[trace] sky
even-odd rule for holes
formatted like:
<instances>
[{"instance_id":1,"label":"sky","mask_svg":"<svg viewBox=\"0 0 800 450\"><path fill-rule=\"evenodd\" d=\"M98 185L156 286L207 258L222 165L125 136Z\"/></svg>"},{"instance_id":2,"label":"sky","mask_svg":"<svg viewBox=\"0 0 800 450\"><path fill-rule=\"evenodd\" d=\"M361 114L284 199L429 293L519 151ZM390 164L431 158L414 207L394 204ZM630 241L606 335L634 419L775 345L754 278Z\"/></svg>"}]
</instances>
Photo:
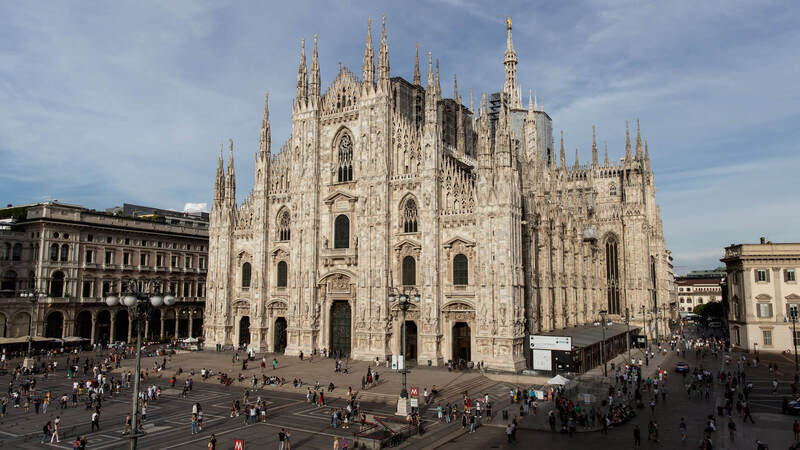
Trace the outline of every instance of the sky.
<instances>
[{"instance_id":1,"label":"sky","mask_svg":"<svg viewBox=\"0 0 800 450\"><path fill-rule=\"evenodd\" d=\"M439 60L444 97L452 97L452 74L457 74L461 95L502 90L506 16L511 16L522 92L534 89L553 121L554 134L564 129L567 149L579 148L582 163L590 159L592 124L597 126L599 141L607 141L611 159L624 155L625 121L641 120L642 133L648 138L667 248L673 251L676 273L719 266L724 246L766 238L775 242L798 242L800 200L796 194L800 133L800 3L789 1L667 1L476 2L471 0L270 2L256 1L118 1L34 2L7 0L0 3L0 203L17 205L50 199L102 209L128 202L181 210L186 203L210 203L220 142L233 139L240 201L251 188L265 91L269 91L273 152L289 137L301 37L310 42L318 35L323 90L332 82L340 62L360 75L368 17L373 19L373 41L377 50L381 15L385 13L392 75L412 79L415 41L423 56L430 50Z\"/></svg>"}]
</instances>

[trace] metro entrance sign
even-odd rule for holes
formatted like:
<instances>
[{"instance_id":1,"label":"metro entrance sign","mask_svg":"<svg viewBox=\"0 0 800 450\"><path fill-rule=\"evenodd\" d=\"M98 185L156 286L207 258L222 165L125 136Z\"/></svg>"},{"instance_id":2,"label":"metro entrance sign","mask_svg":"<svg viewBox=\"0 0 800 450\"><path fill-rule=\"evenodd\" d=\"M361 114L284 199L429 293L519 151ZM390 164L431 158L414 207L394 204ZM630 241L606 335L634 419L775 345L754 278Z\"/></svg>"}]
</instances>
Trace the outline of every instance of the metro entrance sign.
<instances>
[{"instance_id":1,"label":"metro entrance sign","mask_svg":"<svg viewBox=\"0 0 800 450\"><path fill-rule=\"evenodd\" d=\"M418 397L418 388L416 387L410 387L410 396L413 397Z\"/></svg>"},{"instance_id":2,"label":"metro entrance sign","mask_svg":"<svg viewBox=\"0 0 800 450\"><path fill-rule=\"evenodd\" d=\"M572 338L569 336L560 336L538 335L530 335L530 349L535 350L547 350L568 351L572 350Z\"/></svg>"},{"instance_id":3,"label":"metro entrance sign","mask_svg":"<svg viewBox=\"0 0 800 450\"><path fill-rule=\"evenodd\" d=\"M234 450L244 450L244 441L242 440L235 440L234 445Z\"/></svg>"}]
</instances>

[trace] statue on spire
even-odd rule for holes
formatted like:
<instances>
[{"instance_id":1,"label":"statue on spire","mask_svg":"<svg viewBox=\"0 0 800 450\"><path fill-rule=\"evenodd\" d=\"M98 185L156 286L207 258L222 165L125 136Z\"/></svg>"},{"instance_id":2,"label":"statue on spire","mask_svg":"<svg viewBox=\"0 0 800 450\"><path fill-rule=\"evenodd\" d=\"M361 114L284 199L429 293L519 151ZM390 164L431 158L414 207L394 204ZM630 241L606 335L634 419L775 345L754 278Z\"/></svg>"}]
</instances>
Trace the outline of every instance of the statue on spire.
<instances>
[{"instance_id":1,"label":"statue on spire","mask_svg":"<svg viewBox=\"0 0 800 450\"><path fill-rule=\"evenodd\" d=\"M511 19L507 17L507 46L504 59L505 73L505 81L503 90L510 107L515 108L522 108L520 92L517 85L516 74L517 56L513 46L511 26Z\"/></svg>"}]
</instances>

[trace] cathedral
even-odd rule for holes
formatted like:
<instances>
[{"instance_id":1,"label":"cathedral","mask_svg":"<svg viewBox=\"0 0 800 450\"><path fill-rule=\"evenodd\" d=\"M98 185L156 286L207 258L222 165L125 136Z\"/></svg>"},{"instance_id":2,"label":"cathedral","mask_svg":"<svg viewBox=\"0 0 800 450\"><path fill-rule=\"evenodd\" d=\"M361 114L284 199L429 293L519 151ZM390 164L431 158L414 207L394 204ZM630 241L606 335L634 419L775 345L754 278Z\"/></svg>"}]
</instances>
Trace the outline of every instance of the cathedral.
<instances>
[{"instance_id":1,"label":"cathedral","mask_svg":"<svg viewBox=\"0 0 800 450\"><path fill-rule=\"evenodd\" d=\"M371 30L368 25L361 77L340 66L332 83L323 91L315 35L310 67L302 44L289 140L273 154L267 97L255 161L255 185L241 205L237 203L232 141L226 167L220 150L210 221L209 265L204 331L207 346L245 345L258 351L310 354L315 351L367 360L401 354L403 327L407 337L404 350L407 359L436 366L452 361L473 361L495 370L516 371L525 368L528 335L594 323L602 310L613 321L635 312L632 323L644 324L644 313L668 302L668 261L647 146L637 123L633 142L626 123L625 157L610 161L606 147L602 159L593 137L590 162L568 164L562 131L558 151L554 144L551 118L531 95L523 106L510 18L503 64L505 79L501 92L482 95L477 110L470 91L469 108L464 104L454 75L452 98L444 98L440 83L438 60L427 54L427 81L422 83L418 51L411 81L392 74L384 18L377 53L377 72ZM398 293L406 293L412 301L403 322Z\"/></svg>"}]
</instances>

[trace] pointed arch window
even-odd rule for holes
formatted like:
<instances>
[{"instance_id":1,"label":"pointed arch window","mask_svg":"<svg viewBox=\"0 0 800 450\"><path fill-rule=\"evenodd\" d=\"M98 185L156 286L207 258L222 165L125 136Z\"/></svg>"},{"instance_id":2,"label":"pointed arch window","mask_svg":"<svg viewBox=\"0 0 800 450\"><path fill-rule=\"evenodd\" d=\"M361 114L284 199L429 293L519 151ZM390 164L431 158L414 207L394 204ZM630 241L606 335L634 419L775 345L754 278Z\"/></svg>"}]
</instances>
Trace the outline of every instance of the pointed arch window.
<instances>
[{"instance_id":1,"label":"pointed arch window","mask_svg":"<svg viewBox=\"0 0 800 450\"><path fill-rule=\"evenodd\" d=\"M349 226L350 228L349 218L343 214L336 217L334 227L334 248L349 248L350 239Z\"/></svg>"},{"instance_id":2,"label":"pointed arch window","mask_svg":"<svg viewBox=\"0 0 800 450\"><path fill-rule=\"evenodd\" d=\"M353 144L351 136L345 133L341 137L337 146L338 154L337 181L340 182L347 182L353 180L353 169L352 165L353 153Z\"/></svg>"},{"instance_id":3,"label":"pointed arch window","mask_svg":"<svg viewBox=\"0 0 800 450\"><path fill-rule=\"evenodd\" d=\"M403 209L403 214L402 218L403 222L403 231L406 233L414 233L418 231L418 212L416 202L412 199L407 200Z\"/></svg>"},{"instance_id":4,"label":"pointed arch window","mask_svg":"<svg viewBox=\"0 0 800 450\"><path fill-rule=\"evenodd\" d=\"M402 280L404 286L412 286L416 285L416 262L414 256L404 256L402 263Z\"/></svg>"},{"instance_id":5,"label":"pointed arch window","mask_svg":"<svg viewBox=\"0 0 800 450\"><path fill-rule=\"evenodd\" d=\"M285 210L280 214L278 223L279 237L279 241L289 241L291 237L290 230L290 215L288 210Z\"/></svg>"},{"instance_id":6,"label":"pointed arch window","mask_svg":"<svg viewBox=\"0 0 800 450\"><path fill-rule=\"evenodd\" d=\"M618 243L616 237L611 236L606 242L606 270L607 276L606 280L607 284L607 305L609 314L620 314L620 293L619 278L618 255Z\"/></svg>"},{"instance_id":7,"label":"pointed arch window","mask_svg":"<svg viewBox=\"0 0 800 450\"><path fill-rule=\"evenodd\" d=\"M468 285L468 261L467 257L463 254L457 254L453 260L453 285Z\"/></svg>"},{"instance_id":8,"label":"pointed arch window","mask_svg":"<svg viewBox=\"0 0 800 450\"><path fill-rule=\"evenodd\" d=\"M277 277L276 281L279 288L283 288L287 287L288 275L288 264L284 261L279 261L277 267Z\"/></svg>"},{"instance_id":9,"label":"pointed arch window","mask_svg":"<svg viewBox=\"0 0 800 450\"><path fill-rule=\"evenodd\" d=\"M615 184L613 182L610 186L609 190L609 194L612 196L616 196L617 194L617 189Z\"/></svg>"},{"instance_id":10,"label":"pointed arch window","mask_svg":"<svg viewBox=\"0 0 800 450\"><path fill-rule=\"evenodd\" d=\"M241 288L249 288L251 283L251 265L249 262L245 262L242 266L241 275Z\"/></svg>"}]
</instances>

